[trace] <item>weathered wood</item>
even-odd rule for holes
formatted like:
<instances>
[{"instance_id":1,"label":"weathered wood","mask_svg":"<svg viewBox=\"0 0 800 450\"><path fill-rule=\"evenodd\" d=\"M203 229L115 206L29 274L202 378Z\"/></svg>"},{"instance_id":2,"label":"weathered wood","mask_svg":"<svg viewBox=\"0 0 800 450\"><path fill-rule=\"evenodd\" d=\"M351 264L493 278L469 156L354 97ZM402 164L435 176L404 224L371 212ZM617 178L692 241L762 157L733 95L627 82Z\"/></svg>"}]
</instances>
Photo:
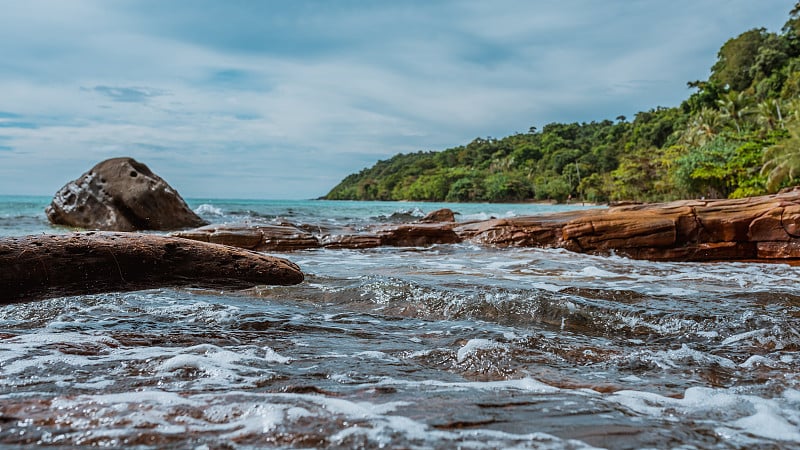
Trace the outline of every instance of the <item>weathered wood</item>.
<instances>
[{"instance_id":1,"label":"weathered wood","mask_svg":"<svg viewBox=\"0 0 800 450\"><path fill-rule=\"evenodd\" d=\"M249 287L256 284L289 285L302 282L303 274L298 266L287 260L237 248L173 237L133 233L88 232L63 235L38 235L0 239L0 304L31 301L47 298L115 291L125 291L170 286L191 286L221 288Z\"/></svg>"}]
</instances>

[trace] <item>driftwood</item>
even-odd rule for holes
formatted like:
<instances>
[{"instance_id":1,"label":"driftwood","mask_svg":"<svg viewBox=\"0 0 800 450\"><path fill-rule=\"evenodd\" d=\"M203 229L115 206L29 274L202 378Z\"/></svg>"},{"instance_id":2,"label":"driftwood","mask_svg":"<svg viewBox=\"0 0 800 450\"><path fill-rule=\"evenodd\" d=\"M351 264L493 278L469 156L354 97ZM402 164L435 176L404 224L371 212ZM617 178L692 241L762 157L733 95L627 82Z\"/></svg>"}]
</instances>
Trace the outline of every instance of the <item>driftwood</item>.
<instances>
[{"instance_id":1,"label":"driftwood","mask_svg":"<svg viewBox=\"0 0 800 450\"><path fill-rule=\"evenodd\" d=\"M125 291L170 286L191 286L217 288L247 287L255 284L290 285L302 282L303 274L296 265L286 260L236 248L165 236L130 233L87 232L64 235L40 235L0 239L0 304L23 302L55 297L116 291Z\"/></svg>"},{"instance_id":2,"label":"driftwood","mask_svg":"<svg viewBox=\"0 0 800 450\"><path fill-rule=\"evenodd\" d=\"M615 253L633 258L668 261L778 261L792 263L800 263L800 189L792 189L778 194L731 200L692 200L655 204L633 205L461 223L452 221L452 215L437 214L436 217L447 217L447 221L436 223L384 224L356 231L344 228L339 230L322 229L308 225L253 226L232 224L207 226L173 234L180 237L265 251L285 251L315 248L365 248L381 246L417 246L466 242L482 245L506 247L542 247L563 248L577 252L599 254Z\"/></svg>"}]
</instances>

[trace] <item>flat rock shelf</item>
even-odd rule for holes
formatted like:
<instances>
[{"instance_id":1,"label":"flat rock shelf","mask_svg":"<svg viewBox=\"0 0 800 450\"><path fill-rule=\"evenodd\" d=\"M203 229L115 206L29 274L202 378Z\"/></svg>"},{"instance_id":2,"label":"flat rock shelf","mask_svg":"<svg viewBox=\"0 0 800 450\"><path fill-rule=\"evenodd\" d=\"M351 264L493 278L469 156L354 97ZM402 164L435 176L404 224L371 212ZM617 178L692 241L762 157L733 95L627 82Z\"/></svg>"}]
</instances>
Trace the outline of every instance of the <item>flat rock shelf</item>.
<instances>
[{"instance_id":1,"label":"flat rock shelf","mask_svg":"<svg viewBox=\"0 0 800 450\"><path fill-rule=\"evenodd\" d=\"M315 248L366 248L382 246L420 246L466 242L490 246L563 248L580 253L603 254L613 253L633 258L661 261L744 261L751 260L792 262L800 261L800 189L796 188L776 194L740 199L710 200L689 200L666 203L625 205L606 208L467 222L443 221L433 223L429 220L405 224L375 225L362 229L343 228L331 229L315 225L287 223L255 226L234 224L214 225L173 233L178 237L263 251L288 251ZM437 217L454 217L444 214Z\"/></svg>"}]
</instances>

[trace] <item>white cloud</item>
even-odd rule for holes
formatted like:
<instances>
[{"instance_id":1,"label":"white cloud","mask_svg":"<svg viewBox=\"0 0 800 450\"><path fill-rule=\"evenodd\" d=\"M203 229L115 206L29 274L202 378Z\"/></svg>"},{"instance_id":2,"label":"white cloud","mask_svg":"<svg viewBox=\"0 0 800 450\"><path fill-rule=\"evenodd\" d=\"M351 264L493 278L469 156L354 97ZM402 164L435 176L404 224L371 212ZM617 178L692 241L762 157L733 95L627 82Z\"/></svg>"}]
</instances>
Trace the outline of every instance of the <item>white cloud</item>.
<instances>
[{"instance_id":1,"label":"white cloud","mask_svg":"<svg viewBox=\"0 0 800 450\"><path fill-rule=\"evenodd\" d=\"M705 77L720 44L752 26L779 26L794 2L771 0L772 9L745 0L665 3L641 1L595 2L590 1L538 2L365 3L366 8L326 4L322 11L292 6L294 11L272 11L262 18L235 11L253 3L106 2L101 0L35 1L12 3L0 18L0 51L7 55L0 69L1 112L19 114L19 121L37 123L37 128L0 128L0 193L50 194L104 158L129 154L148 164L186 196L298 198L321 196L344 176L398 152L444 148L464 144L476 136L501 136L551 122L601 120L661 105L675 105L688 94L684 82Z\"/></svg>"}]
</instances>

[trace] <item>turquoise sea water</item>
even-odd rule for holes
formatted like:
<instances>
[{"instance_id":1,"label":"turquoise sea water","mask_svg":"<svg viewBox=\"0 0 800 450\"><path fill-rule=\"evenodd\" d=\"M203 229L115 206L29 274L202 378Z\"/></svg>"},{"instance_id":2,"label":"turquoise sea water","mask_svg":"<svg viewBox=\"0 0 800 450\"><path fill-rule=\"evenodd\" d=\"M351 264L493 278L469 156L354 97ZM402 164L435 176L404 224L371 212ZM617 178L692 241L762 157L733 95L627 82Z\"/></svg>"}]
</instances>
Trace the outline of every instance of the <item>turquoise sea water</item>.
<instances>
[{"instance_id":1,"label":"turquoise sea water","mask_svg":"<svg viewBox=\"0 0 800 450\"><path fill-rule=\"evenodd\" d=\"M248 200L226 199L187 199L187 204L210 223L250 223L286 221L311 224L322 223L354 224L359 225L378 222L399 222L419 219L427 213L440 208L450 208L458 213L457 221L480 220L492 217L506 217L569 210L585 206L530 203L514 204L466 204L411 202L374 202L306 200ZM70 230L49 225L44 212L52 197L38 196L0 196L0 236L32 234L44 232L65 232Z\"/></svg>"},{"instance_id":2,"label":"turquoise sea water","mask_svg":"<svg viewBox=\"0 0 800 450\"><path fill-rule=\"evenodd\" d=\"M784 265L729 263L662 263L577 254L555 249L491 248L459 244L421 247L350 250L316 249L278 254L300 265L307 279L296 287L257 286L243 291L163 289L71 297L0 307L0 447L51 448L99 447L151 449L174 448L217 449L297 448L524 449L783 449L800 447L800 268ZM459 220L532 214L580 207L576 205L514 205L189 199L190 206L210 222L362 225L412 220L445 205L459 212ZM48 225L43 211L49 197L0 197L0 236L71 231Z\"/></svg>"}]
</instances>

